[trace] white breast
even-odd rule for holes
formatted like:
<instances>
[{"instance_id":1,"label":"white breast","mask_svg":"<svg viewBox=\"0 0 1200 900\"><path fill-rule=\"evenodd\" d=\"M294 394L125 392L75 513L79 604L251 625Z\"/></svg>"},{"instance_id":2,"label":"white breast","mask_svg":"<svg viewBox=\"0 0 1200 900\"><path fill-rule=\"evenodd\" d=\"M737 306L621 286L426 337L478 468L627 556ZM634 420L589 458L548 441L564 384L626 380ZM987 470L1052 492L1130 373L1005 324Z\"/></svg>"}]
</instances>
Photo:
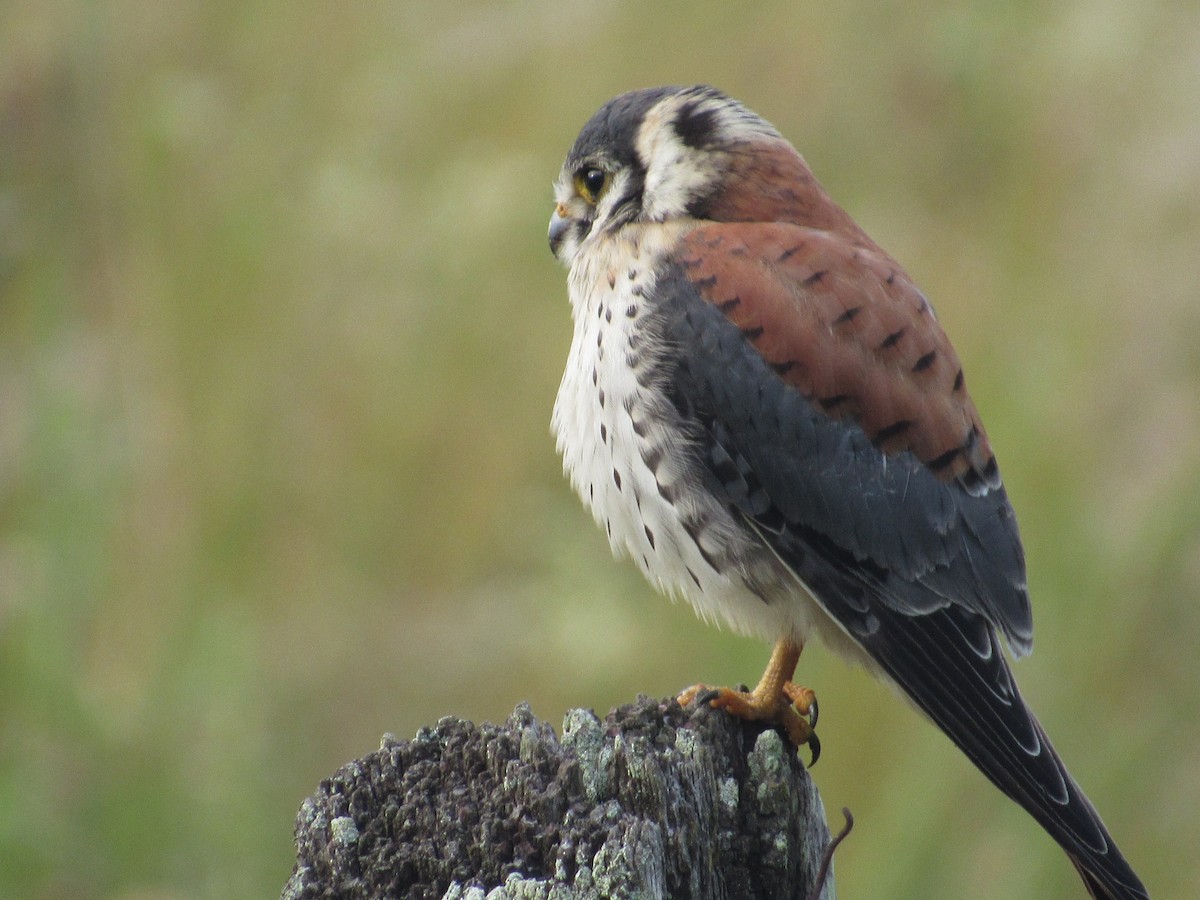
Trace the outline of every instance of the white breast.
<instances>
[{"instance_id":1,"label":"white breast","mask_svg":"<svg viewBox=\"0 0 1200 900\"><path fill-rule=\"evenodd\" d=\"M703 487L680 418L659 380L663 377L662 354L670 352L658 337L653 306L653 271L665 242L675 238L668 226L653 226L653 233L628 225L619 237L589 242L576 259L568 279L574 323L572 346L554 408L553 427L567 476L605 532L617 556L630 556L661 591L686 597L705 620L723 620L738 631L773 640L787 633L802 641L811 627L809 602L797 603L798 584L763 546L754 540Z\"/></svg>"}]
</instances>

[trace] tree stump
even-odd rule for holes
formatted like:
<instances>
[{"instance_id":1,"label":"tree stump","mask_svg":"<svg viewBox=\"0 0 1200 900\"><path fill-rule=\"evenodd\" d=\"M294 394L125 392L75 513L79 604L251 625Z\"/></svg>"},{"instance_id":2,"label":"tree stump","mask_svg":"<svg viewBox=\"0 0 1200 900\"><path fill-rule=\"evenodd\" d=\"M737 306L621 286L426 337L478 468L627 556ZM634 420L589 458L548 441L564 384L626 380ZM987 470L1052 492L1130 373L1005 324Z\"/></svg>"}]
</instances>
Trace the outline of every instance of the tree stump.
<instances>
[{"instance_id":1,"label":"tree stump","mask_svg":"<svg viewBox=\"0 0 1200 900\"><path fill-rule=\"evenodd\" d=\"M684 710L673 700L639 699L616 709L602 723L592 711L572 710L565 718L561 740L523 704L500 726L446 718L405 742L386 735L379 750L340 769L300 806L296 827L297 860L281 900L324 898L425 898L449 900L579 900L586 898L834 898L831 869L820 894L812 894L830 837L819 796L798 755L779 733L704 707Z\"/></svg>"}]
</instances>

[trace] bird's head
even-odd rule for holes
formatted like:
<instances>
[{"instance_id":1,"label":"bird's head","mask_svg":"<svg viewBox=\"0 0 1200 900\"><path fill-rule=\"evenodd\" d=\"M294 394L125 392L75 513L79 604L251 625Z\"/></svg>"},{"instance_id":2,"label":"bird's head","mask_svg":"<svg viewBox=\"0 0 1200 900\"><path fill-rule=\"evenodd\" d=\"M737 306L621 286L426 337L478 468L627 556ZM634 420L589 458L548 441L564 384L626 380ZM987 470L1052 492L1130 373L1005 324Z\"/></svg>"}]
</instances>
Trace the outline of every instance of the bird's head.
<instances>
[{"instance_id":1,"label":"bird's head","mask_svg":"<svg viewBox=\"0 0 1200 900\"><path fill-rule=\"evenodd\" d=\"M708 86L647 88L620 95L605 103L584 126L567 156L555 186L556 207L550 221L549 242L556 257L568 267L588 238L605 235L630 223L661 222L684 219L719 221L789 221L820 227L853 226L848 217L828 199L799 154L771 124L735 100Z\"/></svg>"}]
</instances>

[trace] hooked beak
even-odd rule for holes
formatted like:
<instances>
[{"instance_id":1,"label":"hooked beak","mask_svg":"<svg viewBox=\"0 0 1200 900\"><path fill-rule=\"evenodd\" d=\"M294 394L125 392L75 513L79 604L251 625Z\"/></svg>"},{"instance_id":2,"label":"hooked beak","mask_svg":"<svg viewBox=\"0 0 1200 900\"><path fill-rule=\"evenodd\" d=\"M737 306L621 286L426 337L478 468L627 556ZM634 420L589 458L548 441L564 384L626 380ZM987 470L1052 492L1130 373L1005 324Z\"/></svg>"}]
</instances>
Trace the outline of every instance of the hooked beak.
<instances>
[{"instance_id":1,"label":"hooked beak","mask_svg":"<svg viewBox=\"0 0 1200 900\"><path fill-rule=\"evenodd\" d=\"M566 211L561 204L558 204L550 219L548 234L549 247L557 258L559 249L572 221L565 215Z\"/></svg>"}]
</instances>

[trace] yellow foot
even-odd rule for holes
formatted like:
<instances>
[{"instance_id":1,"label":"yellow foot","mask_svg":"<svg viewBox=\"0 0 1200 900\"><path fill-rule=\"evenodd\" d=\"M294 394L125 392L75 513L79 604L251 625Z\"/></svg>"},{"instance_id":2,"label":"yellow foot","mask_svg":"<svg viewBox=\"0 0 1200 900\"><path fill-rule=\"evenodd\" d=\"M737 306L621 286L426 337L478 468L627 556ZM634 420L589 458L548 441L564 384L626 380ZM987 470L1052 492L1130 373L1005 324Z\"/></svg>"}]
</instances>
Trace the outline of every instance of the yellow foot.
<instances>
[{"instance_id":1,"label":"yellow foot","mask_svg":"<svg viewBox=\"0 0 1200 900\"><path fill-rule=\"evenodd\" d=\"M820 756L820 743L815 733L818 709L814 692L810 689L790 682L801 650L799 645L785 639L777 642L764 675L753 691L738 691L728 688L713 688L700 684L687 689L676 699L684 708L694 702L706 703L749 721L762 721L782 728L796 747L807 744L812 754L811 767Z\"/></svg>"},{"instance_id":2,"label":"yellow foot","mask_svg":"<svg viewBox=\"0 0 1200 900\"><path fill-rule=\"evenodd\" d=\"M810 728L815 729L817 724L819 709L815 693L812 689L787 681L783 686L783 693L799 713L807 719Z\"/></svg>"}]
</instances>

